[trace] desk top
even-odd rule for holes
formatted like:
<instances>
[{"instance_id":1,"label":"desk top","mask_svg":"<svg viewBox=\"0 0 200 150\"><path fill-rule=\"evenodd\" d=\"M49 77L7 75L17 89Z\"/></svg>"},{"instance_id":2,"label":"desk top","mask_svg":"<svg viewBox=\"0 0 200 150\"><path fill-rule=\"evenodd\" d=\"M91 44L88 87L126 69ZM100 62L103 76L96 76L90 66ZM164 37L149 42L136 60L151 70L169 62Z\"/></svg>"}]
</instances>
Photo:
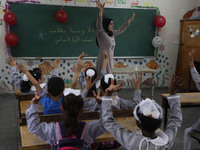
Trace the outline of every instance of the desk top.
<instances>
[{"instance_id":1,"label":"desk top","mask_svg":"<svg viewBox=\"0 0 200 150\"><path fill-rule=\"evenodd\" d=\"M21 116L25 116L25 114L26 110L31 103L31 100L23 100L25 101L20 101L20 109L21 113L20 111L21 115ZM39 102L38 106L39 108L38 113L42 115L43 113L43 108L40 102Z\"/></svg>"},{"instance_id":2,"label":"desk top","mask_svg":"<svg viewBox=\"0 0 200 150\"><path fill-rule=\"evenodd\" d=\"M192 93L176 93L180 95L180 102L181 106L189 106L187 107L192 106L199 106L200 104L200 92L196 92ZM163 105L163 101L168 99L167 98L167 96L170 94L161 94L162 98L162 103Z\"/></svg>"},{"instance_id":3,"label":"desk top","mask_svg":"<svg viewBox=\"0 0 200 150\"><path fill-rule=\"evenodd\" d=\"M32 133L31 133L28 131L27 126L20 126L21 139L22 145L22 149L25 150L32 149L45 148L49 148L50 146L42 140ZM135 117L123 117L119 118L115 118L115 119L120 125L126 129L130 130L134 132L138 131L140 132L139 128L137 127L136 122L134 118ZM95 142L115 141L115 140L110 133L107 132L103 134L102 135L95 139ZM94 120L85 120L88 122L92 121Z\"/></svg>"},{"instance_id":4,"label":"desk top","mask_svg":"<svg viewBox=\"0 0 200 150\"><path fill-rule=\"evenodd\" d=\"M138 73L156 73L157 70L149 69L150 68L135 67L123 67L119 68L113 68L113 74L123 74Z\"/></svg>"}]
</instances>

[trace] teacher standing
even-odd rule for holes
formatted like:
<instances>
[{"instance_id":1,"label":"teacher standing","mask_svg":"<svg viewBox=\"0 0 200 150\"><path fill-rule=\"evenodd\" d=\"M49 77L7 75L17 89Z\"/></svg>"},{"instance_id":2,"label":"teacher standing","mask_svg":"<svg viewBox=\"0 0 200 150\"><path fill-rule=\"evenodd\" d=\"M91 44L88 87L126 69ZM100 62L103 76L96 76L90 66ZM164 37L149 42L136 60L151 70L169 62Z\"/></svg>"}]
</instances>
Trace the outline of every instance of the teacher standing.
<instances>
[{"instance_id":1,"label":"teacher standing","mask_svg":"<svg viewBox=\"0 0 200 150\"><path fill-rule=\"evenodd\" d=\"M96 68L98 77L100 77L100 72L102 67L103 61L103 55L102 51L105 50L108 54L107 60L107 64L106 73L109 74L111 73L112 75L112 69L114 65L113 63L114 59L114 49L116 44L115 41L115 36L116 36L124 32L129 26L131 22L134 18L135 17L135 13L133 13L132 17L122 26L116 30L112 29L114 28L114 24L112 19L104 17L103 14L105 3L102 4L99 0L96 0L96 4L99 9L99 14L97 18L96 24L97 36L97 44L99 48L99 51L96 64Z\"/></svg>"}]
</instances>

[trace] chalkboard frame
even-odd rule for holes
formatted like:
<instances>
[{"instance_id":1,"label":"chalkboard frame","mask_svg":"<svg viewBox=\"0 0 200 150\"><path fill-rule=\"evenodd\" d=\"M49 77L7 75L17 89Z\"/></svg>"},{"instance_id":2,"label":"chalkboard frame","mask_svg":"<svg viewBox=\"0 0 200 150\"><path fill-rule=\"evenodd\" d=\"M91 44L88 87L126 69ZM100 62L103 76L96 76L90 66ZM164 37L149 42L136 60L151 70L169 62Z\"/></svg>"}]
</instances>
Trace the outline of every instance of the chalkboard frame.
<instances>
[{"instance_id":1,"label":"chalkboard frame","mask_svg":"<svg viewBox=\"0 0 200 150\"><path fill-rule=\"evenodd\" d=\"M79 56L69 57L64 57L66 56L62 57L58 56L53 57L49 57L41 56L43 57L25 56L24 58L24 56L21 58L28 59L50 59L54 58L59 57L62 59L75 59ZM105 10L110 9L114 9L118 10L116 9L127 10L137 10L137 9L145 11L146 10L154 10L156 12L157 9L155 8L133 8L135 9L129 8L122 8L117 7L113 8L105 8ZM153 55L151 56L116 56L113 58L147 58L145 57L151 58L155 58L155 48L153 51ZM89 59L93 59L97 57L95 56L93 57L86 57ZM94 8L92 7L85 7L84 5L84 8ZM76 7L78 6L67 6L68 7ZM154 37L155 35L155 30L156 30L154 27ZM58 6L56 5L51 5L54 6ZM34 4L34 5L38 5L38 4ZM20 59L20 56L16 56L19 57ZM42 4L40 4L40 5L44 5ZM99 10L96 8L95 8L95 9ZM81 8L79 5L78 7L80 7ZM12 46L11 49L12 51ZM59 5L58 7L60 7ZM136 14L137 16L137 13ZM95 19L96 21L96 18Z\"/></svg>"}]
</instances>

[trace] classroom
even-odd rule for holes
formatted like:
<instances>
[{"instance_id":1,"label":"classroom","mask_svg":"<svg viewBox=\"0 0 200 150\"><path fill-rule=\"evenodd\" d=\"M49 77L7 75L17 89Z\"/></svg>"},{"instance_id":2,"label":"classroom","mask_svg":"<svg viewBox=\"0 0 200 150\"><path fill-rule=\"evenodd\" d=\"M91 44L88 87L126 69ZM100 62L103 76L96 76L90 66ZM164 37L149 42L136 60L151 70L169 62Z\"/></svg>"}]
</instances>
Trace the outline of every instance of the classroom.
<instances>
[{"instance_id":1,"label":"classroom","mask_svg":"<svg viewBox=\"0 0 200 150\"><path fill-rule=\"evenodd\" d=\"M6 62L11 55L16 59L17 63L25 65L28 70L39 67L44 75L44 82L47 83L51 78L54 72L57 58L60 58L58 66L57 76L63 79L65 88L69 88L76 77L76 68L78 61L78 57L83 52L89 55L83 59L84 64L83 71L90 67L97 67L97 75L98 73L98 66L103 64L103 55L99 55L100 48L97 44L101 45L100 37L96 33L96 22L100 9L97 7L96 0L0 0L0 34L1 40L0 49L0 115L2 136L0 134L0 150L9 149L49 149L50 147L46 143L38 144L38 139L29 143L38 145L36 146L22 146L26 138L36 136L28 133L25 112L33 96L23 95L19 94L16 88L13 84L11 66ZM107 58L107 64L115 66L112 69L106 68L107 73L113 73L115 79L123 84L123 89L118 93L120 98L133 100L133 92L136 88L133 78L140 74L141 78L140 86L142 93L142 98L147 98L153 99L163 108L163 116L161 130L165 129L170 112L168 108L167 98L169 93L168 87L172 76L176 74L182 78L186 82L176 93L180 93L181 109L183 117L182 126L178 130L174 143L171 149L183 149L185 129L190 127L199 117L199 113L200 103L198 86L194 82L190 72L189 52L195 49L193 56L196 68L200 59L199 44L200 0L191 1L185 0L100 0L101 4L105 3L103 15L113 19L114 29L118 28L128 21L128 24L122 34L115 37L114 50L114 58ZM117 115L116 120L126 128L130 125L125 124L119 119L123 116L126 120L129 117L134 118L132 109L122 111L118 110L112 112ZM39 112L41 119L48 122L61 120L62 115L48 116L43 118L43 112L46 109L39 105ZM196 132L191 137L191 149L195 150L200 149L200 133ZM91 113L85 113L80 117L84 120L94 120L100 118L96 111ZM9 25L9 20L6 20L5 15L7 11L13 12L17 17L14 23ZM95 140L96 142L109 141L115 139L107 132ZM63 9L67 14L67 18L59 18L58 13L62 12ZM23 71L17 71L19 79L23 80L24 75ZM136 124L130 129L137 132ZM26 131L27 137L22 135L23 128ZM80 85L76 84L76 89L80 90ZM123 150L126 149L122 146L117 149ZM8 32L16 34L11 36Z\"/></svg>"}]
</instances>

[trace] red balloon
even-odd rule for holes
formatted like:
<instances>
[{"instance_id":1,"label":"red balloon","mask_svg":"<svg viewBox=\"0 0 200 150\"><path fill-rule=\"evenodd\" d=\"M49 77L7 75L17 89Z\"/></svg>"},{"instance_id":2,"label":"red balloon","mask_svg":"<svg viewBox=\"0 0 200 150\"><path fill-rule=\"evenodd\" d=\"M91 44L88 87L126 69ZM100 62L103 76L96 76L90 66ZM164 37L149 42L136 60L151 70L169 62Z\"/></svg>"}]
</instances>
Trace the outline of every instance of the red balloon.
<instances>
[{"instance_id":1,"label":"red balloon","mask_svg":"<svg viewBox=\"0 0 200 150\"><path fill-rule=\"evenodd\" d=\"M162 27L166 24L166 20L163 16L159 15L155 17L154 21L154 25L157 27Z\"/></svg>"},{"instance_id":2,"label":"red balloon","mask_svg":"<svg viewBox=\"0 0 200 150\"><path fill-rule=\"evenodd\" d=\"M16 15L14 13L10 12L6 12L4 15L4 21L9 25L14 25L16 23L17 19Z\"/></svg>"},{"instance_id":3,"label":"red balloon","mask_svg":"<svg viewBox=\"0 0 200 150\"><path fill-rule=\"evenodd\" d=\"M10 33L9 33L5 36L5 40L7 44L7 45L11 46L15 46L18 42L18 38L16 34Z\"/></svg>"},{"instance_id":4,"label":"red balloon","mask_svg":"<svg viewBox=\"0 0 200 150\"><path fill-rule=\"evenodd\" d=\"M58 22L63 23L67 21L68 17L67 13L63 10L62 9L60 10L56 13L56 18Z\"/></svg>"}]
</instances>

